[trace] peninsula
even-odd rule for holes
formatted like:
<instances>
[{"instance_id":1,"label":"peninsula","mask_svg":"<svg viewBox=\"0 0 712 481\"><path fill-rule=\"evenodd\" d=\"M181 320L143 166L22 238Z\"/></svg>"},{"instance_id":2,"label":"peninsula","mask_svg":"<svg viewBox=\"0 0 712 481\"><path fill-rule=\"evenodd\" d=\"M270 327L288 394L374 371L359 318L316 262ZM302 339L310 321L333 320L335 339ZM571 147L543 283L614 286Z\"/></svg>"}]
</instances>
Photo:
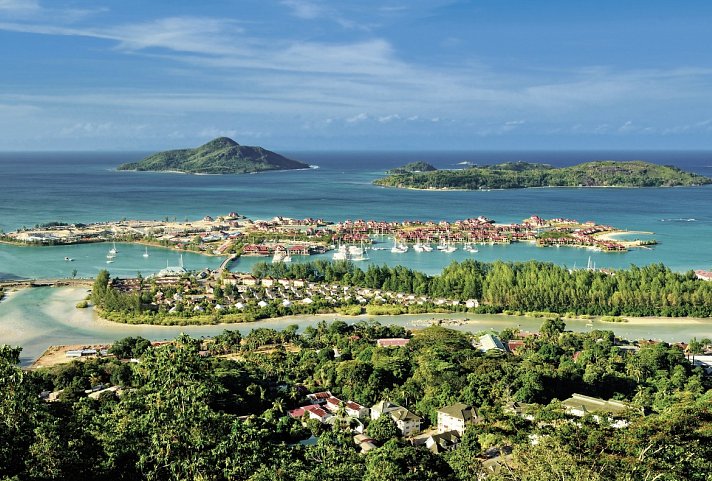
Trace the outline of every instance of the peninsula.
<instances>
[{"instance_id":1,"label":"peninsula","mask_svg":"<svg viewBox=\"0 0 712 481\"><path fill-rule=\"evenodd\" d=\"M284 170L307 169L310 165L290 159L261 147L242 146L230 138L220 137L194 149L183 149L160 152L152 155L138 162L126 163L119 166L117 170L172 172L199 174L238 174L251 173L274 170Z\"/></svg>"},{"instance_id":2,"label":"peninsula","mask_svg":"<svg viewBox=\"0 0 712 481\"><path fill-rule=\"evenodd\" d=\"M507 189L537 187L654 187L697 186L712 183L712 179L698 174L683 171L677 167L654 164L641 161L594 161L567 167L556 168L546 164L519 162L511 162L492 165L474 166L459 170L438 170L414 172L405 167L387 172L387 176L376 180L375 185L400 188L435 190L450 190Z\"/></svg>"}]
</instances>

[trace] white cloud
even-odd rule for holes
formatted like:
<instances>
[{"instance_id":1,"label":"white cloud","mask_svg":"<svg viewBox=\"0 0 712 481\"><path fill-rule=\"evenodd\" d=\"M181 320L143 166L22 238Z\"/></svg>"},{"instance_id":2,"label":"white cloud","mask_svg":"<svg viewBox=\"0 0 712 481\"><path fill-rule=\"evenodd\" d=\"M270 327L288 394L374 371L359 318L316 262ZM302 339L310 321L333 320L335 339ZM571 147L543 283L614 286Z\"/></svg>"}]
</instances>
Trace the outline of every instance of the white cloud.
<instances>
[{"instance_id":1,"label":"white cloud","mask_svg":"<svg viewBox=\"0 0 712 481\"><path fill-rule=\"evenodd\" d=\"M381 116L377 118L378 122L383 123L388 123L394 121L400 120L401 116L397 114L390 114L392 115Z\"/></svg>"},{"instance_id":2,"label":"white cloud","mask_svg":"<svg viewBox=\"0 0 712 481\"><path fill-rule=\"evenodd\" d=\"M368 114L364 113L360 113L356 115L345 119L345 122L350 124L359 123L368 120L369 118Z\"/></svg>"},{"instance_id":3,"label":"white cloud","mask_svg":"<svg viewBox=\"0 0 712 481\"><path fill-rule=\"evenodd\" d=\"M290 8L294 16L304 19L314 19L323 15L325 11L323 7L311 1L301 0L284 0L280 3Z\"/></svg>"},{"instance_id":4,"label":"white cloud","mask_svg":"<svg viewBox=\"0 0 712 481\"><path fill-rule=\"evenodd\" d=\"M40 8L38 1L34 0L0 0L0 13L13 13L26 14L30 13L37 12Z\"/></svg>"}]
</instances>

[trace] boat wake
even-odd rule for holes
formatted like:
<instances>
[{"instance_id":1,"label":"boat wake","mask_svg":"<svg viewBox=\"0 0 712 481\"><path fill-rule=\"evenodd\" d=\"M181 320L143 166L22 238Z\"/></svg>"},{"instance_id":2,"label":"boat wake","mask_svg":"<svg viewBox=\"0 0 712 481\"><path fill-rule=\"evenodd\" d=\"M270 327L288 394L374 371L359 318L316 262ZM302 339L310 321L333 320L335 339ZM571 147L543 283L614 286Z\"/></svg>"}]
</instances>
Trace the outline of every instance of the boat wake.
<instances>
[{"instance_id":1,"label":"boat wake","mask_svg":"<svg viewBox=\"0 0 712 481\"><path fill-rule=\"evenodd\" d=\"M695 222L698 220L694 218L669 218L667 219L660 219L660 222Z\"/></svg>"}]
</instances>

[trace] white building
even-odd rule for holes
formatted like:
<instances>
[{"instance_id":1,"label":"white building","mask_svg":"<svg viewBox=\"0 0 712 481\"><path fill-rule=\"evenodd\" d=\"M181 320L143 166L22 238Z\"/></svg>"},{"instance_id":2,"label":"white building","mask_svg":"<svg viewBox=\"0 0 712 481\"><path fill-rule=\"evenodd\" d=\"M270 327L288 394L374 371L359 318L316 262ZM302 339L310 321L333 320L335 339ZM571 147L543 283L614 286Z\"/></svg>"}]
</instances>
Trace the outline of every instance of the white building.
<instances>
[{"instance_id":1,"label":"white building","mask_svg":"<svg viewBox=\"0 0 712 481\"><path fill-rule=\"evenodd\" d=\"M476 410L471 406L461 403L457 403L439 409L437 414L438 424L437 429L439 433L444 433L450 431L456 431L462 436L464 433L466 426L477 422L478 416Z\"/></svg>"}]
</instances>

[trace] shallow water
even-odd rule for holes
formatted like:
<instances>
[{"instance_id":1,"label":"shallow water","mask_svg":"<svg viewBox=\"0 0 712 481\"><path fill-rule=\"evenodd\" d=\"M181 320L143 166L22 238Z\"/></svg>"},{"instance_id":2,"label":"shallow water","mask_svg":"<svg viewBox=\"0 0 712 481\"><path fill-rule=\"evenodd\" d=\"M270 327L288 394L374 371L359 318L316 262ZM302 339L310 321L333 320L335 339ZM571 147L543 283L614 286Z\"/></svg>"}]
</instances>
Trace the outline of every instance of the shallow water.
<instances>
[{"instance_id":1,"label":"shallow water","mask_svg":"<svg viewBox=\"0 0 712 481\"><path fill-rule=\"evenodd\" d=\"M98 319L92 309L76 309L75 304L85 297L88 291L81 288L42 288L25 289L11 293L0 305L0 344L21 345L23 349L21 360L23 365L29 365L51 345L111 342L127 336L141 336L153 340L171 339L183 332L195 337L216 335L226 329L236 329L245 334L257 327L282 329L291 324L298 324L300 329L315 325L322 320L341 319L351 324L368 317L322 316L297 316L286 318L264 320L246 324L231 324L211 326L138 326L114 323ZM712 337L712 319L700 322L681 319L671 319L668 323L653 325L627 323L619 324L595 323L597 329L611 330L619 336L632 339L659 339L667 341L687 341L693 337ZM473 321L465 325L450 326L454 329L473 332L492 329L499 330L509 327L517 327L526 331L537 331L541 323L541 319L513 316L458 314L441 314L437 315L417 315L381 316L376 319L383 324L394 324L412 328L414 321L434 319L468 319ZM568 330L585 331L591 329L584 320L566 320Z\"/></svg>"}]
</instances>

